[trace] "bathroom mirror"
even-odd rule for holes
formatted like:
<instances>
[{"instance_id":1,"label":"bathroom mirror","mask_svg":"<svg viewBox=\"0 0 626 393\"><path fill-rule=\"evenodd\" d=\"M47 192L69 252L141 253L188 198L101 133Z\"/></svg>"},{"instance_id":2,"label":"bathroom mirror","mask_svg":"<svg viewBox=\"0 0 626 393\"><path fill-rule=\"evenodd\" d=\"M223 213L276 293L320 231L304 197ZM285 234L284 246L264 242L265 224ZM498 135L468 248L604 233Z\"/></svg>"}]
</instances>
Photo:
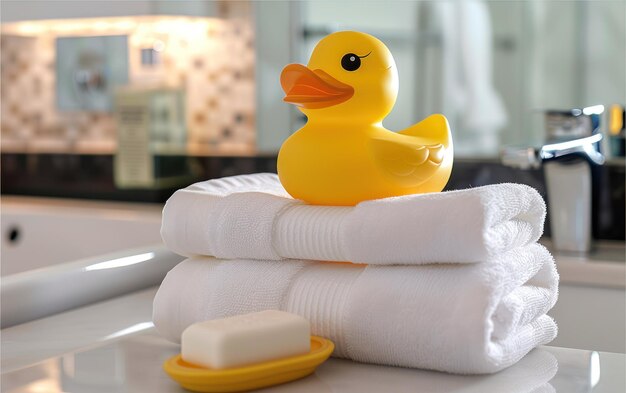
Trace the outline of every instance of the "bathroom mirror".
<instances>
[{"instance_id":1,"label":"bathroom mirror","mask_svg":"<svg viewBox=\"0 0 626 393\"><path fill-rule=\"evenodd\" d=\"M441 112L449 118L455 141L455 153L460 157L496 157L503 146L536 146L545 140L543 111L626 103L626 2L606 0L584 1L357 1L173 1L90 1L88 6L71 1L55 1L56 7L45 7L42 1L3 1L2 152L81 150L103 154L117 151L117 132L112 114L80 112L62 113L53 107L53 96L38 93L52 91L54 39L68 35L99 35L92 30L110 24L117 33L130 36L130 85L149 85L159 72L140 72L138 54L164 50L157 65L165 69L162 79L185 91L186 154L191 156L276 154L283 140L303 121L299 112L283 103L278 77L283 66L290 62L306 62L315 43L329 32L345 29L361 30L379 37L391 50L397 63L401 85L398 100L385 125L391 129L403 129L432 113ZM166 45L190 31L200 34L203 49L185 51L182 45ZM30 20L60 20L69 18L75 22L59 24L19 23ZM86 18L106 18L99 22L79 25ZM159 33L160 26L170 23L174 28ZM45 33L39 41L30 39L39 31ZM29 102L28 106L12 105L14 101ZM148 20L145 14L160 16Z\"/></svg>"},{"instance_id":2,"label":"bathroom mirror","mask_svg":"<svg viewBox=\"0 0 626 393\"><path fill-rule=\"evenodd\" d=\"M367 2L350 0L340 2L330 1L306 1L301 3L303 37L298 61L306 61L315 42L330 31L348 29L362 30L377 36L389 46L396 60L400 78L400 94L394 110L385 123L390 129L402 129L432 113L443 112L450 121L455 140L455 153L461 156L497 156L502 145L534 146L544 141L543 111L550 109L571 109L600 104L626 103L626 2L618 1L411 1Z\"/></svg>"}]
</instances>

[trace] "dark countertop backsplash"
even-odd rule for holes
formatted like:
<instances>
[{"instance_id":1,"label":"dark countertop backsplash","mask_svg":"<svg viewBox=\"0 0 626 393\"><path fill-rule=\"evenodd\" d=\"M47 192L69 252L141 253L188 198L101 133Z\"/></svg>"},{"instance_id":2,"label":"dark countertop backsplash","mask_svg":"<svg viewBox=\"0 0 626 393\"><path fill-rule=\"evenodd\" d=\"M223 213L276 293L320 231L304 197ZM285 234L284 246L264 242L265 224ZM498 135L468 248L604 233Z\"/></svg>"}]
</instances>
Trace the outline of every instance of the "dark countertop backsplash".
<instances>
[{"instance_id":1,"label":"dark countertop backsplash","mask_svg":"<svg viewBox=\"0 0 626 393\"><path fill-rule=\"evenodd\" d=\"M1 194L90 199L163 203L175 190L196 181L240 174L263 172L276 172L276 156L242 157L155 157L155 167L162 172L175 167L181 171L178 183L157 189L120 189L115 186L113 175L113 155L35 154L23 154L10 153L1 155ZM625 171L623 165L606 165L593 168L593 235L595 239L625 240ZM541 169L520 170L504 166L494 160L470 160L456 159L447 190L461 189L497 183L510 182L522 183L536 188L548 203L544 175ZM549 235L549 222L546 222L546 234Z\"/></svg>"}]
</instances>

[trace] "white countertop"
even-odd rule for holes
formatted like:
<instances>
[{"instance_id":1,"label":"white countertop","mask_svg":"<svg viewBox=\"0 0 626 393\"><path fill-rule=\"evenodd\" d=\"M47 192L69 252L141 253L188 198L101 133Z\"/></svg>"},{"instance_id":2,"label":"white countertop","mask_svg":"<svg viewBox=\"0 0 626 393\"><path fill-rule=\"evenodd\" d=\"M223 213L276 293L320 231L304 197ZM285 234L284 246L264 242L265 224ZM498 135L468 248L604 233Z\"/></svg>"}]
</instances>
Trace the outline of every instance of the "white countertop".
<instances>
[{"instance_id":1,"label":"white countertop","mask_svg":"<svg viewBox=\"0 0 626 393\"><path fill-rule=\"evenodd\" d=\"M515 365L499 373L491 375L467 376L453 375L430 371L363 364L340 359L330 359L316 370L314 374L298 381L261 390L267 392L323 393L328 392L378 393L383 392L462 392L466 393L511 392L585 392L604 393L624 391L624 355L564 349L553 347L542 347L533 351ZM166 375L161 368L162 362L179 351L178 346L165 341L152 331L139 333L99 347L71 353L44 361L29 367L2 375L3 392L10 393L45 392L50 393L128 392L181 393L185 391Z\"/></svg>"},{"instance_id":2,"label":"white countertop","mask_svg":"<svg viewBox=\"0 0 626 393\"><path fill-rule=\"evenodd\" d=\"M560 281L561 285L580 285L622 289L626 288L626 251L624 246L624 242L614 241L595 241L594 248L589 254L570 254L552 250L550 239L543 238L540 242L550 249L554 257L560 277Z\"/></svg>"},{"instance_id":3,"label":"white countertop","mask_svg":"<svg viewBox=\"0 0 626 393\"><path fill-rule=\"evenodd\" d=\"M2 390L7 393L30 392L82 392L185 392L163 372L161 366L164 360L178 352L179 347L160 338L150 322L152 302L156 287L125 296L2 330ZM312 375L299 381L264 390L275 392L477 392L622 392L626 390L626 383L624 379L625 355L545 346L533 351L517 364L497 374L476 376L461 376L429 371L362 364L340 359L331 359L325 363Z\"/></svg>"}]
</instances>

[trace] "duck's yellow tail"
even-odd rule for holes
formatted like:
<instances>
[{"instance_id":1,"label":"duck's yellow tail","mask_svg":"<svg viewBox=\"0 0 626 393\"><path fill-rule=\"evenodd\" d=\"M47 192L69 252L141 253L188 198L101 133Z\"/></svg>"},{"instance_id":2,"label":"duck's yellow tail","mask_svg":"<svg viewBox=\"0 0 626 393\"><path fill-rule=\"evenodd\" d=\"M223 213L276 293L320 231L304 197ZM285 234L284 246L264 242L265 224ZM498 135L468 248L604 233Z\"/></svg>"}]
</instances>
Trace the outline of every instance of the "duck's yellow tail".
<instances>
[{"instance_id":1,"label":"duck's yellow tail","mask_svg":"<svg viewBox=\"0 0 626 393\"><path fill-rule=\"evenodd\" d=\"M452 145L452 141L451 134L448 122L445 116L441 114L433 114L420 122L404 130L397 132L400 134L418 137L430 140L432 140L431 144L441 144L446 148Z\"/></svg>"}]
</instances>

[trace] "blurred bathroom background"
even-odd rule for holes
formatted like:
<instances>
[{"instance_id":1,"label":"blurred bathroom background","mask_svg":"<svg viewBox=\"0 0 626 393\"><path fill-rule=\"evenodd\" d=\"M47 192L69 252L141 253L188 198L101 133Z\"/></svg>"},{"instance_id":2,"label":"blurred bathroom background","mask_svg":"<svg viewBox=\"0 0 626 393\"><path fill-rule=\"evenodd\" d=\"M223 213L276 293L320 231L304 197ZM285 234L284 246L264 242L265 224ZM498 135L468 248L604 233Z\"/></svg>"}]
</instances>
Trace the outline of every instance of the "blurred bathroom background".
<instances>
[{"instance_id":1,"label":"blurred bathroom background","mask_svg":"<svg viewBox=\"0 0 626 393\"><path fill-rule=\"evenodd\" d=\"M283 102L278 76L286 63L306 61L316 41L334 30L355 29L376 35L388 45L396 58L401 84L398 102L384 125L399 131L432 113L441 112L449 118L455 142L456 163L448 190L511 180L531 184L549 200L542 145L602 134L602 140L588 141L573 149L579 153L591 149L603 155L590 160L593 236L602 239L624 240L624 105L626 101L626 3L622 1L393 1L389 2L331 1L134 1L2 1L1 17L1 169L3 194L162 203L176 189L198 180L249 172L275 171L275 158L281 143L305 121L298 111Z\"/></svg>"},{"instance_id":2,"label":"blurred bathroom background","mask_svg":"<svg viewBox=\"0 0 626 393\"><path fill-rule=\"evenodd\" d=\"M1 156L2 194L161 203L176 189L199 180L243 173L275 170L275 158L281 143L305 121L298 111L283 102L278 78L283 65L293 62L305 63L316 41L334 30L357 29L378 36L389 46L397 62L401 85L397 104L385 123L388 128L400 130L433 113L440 112L449 118L455 142L455 166L448 190L507 181L526 183L536 187L550 201L549 188L572 186L547 181L545 159L559 155L544 148L562 147L589 162L592 230L594 238L624 240L624 105L626 101L626 3L622 1L391 1L387 2L333 1L135 1L3 1L1 11Z\"/></svg>"}]
</instances>

